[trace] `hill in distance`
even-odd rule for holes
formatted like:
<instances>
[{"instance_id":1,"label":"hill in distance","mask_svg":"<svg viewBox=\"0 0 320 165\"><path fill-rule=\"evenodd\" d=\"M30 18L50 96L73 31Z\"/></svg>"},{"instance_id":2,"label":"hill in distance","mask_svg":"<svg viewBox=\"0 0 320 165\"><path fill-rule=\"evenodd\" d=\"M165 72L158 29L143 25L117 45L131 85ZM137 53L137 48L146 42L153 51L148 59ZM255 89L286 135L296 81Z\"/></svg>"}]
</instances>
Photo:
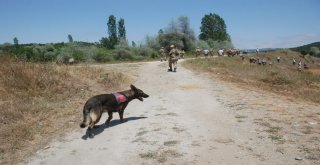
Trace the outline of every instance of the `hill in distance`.
<instances>
[{"instance_id":1,"label":"hill in distance","mask_svg":"<svg viewBox=\"0 0 320 165\"><path fill-rule=\"evenodd\" d=\"M316 42L309 44L293 48L290 48L291 50L299 52L306 51L304 52L309 52L312 46L313 47L318 47L320 50L320 42Z\"/></svg>"}]
</instances>

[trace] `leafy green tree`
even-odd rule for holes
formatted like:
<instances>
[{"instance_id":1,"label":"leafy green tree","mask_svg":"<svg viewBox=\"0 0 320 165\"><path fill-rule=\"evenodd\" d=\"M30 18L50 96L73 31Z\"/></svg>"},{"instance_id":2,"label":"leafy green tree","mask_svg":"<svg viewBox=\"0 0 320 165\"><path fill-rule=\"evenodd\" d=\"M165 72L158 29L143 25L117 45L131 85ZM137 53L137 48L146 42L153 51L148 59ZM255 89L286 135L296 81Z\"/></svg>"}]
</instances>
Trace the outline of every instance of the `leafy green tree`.
<instances>
[{"instance_id":1,"label":"leafy green tree","mask_svg":"<svg viewBox=\"0 0 320 165\"><path fill-rule=\"evenodd\" d=\"M68 35L68 39L69 43L73 43L73 39L71 35L69 33Z\"/></svg>"},{"instance_id":2,"label":"leafy green tree","mask_svg":"<svg viewBox=\"0 0 320 165\"><path fill-rule=\"evenodd\" d=\"M13 41L15 46L18 46L19 45L19 41L18 41L17 37L14 37Z\"/></svg>"},{"instance_id":3,"label":"leafy green tree","mask_svg":"<svg viewBox=\"0 0 320 165\"><path fill-rule=\"evenodd\" d=\"M160 36L159 35L158 41L160 45L165 47L168 52L170 48L170 45L174 45L179 49L183 48L182 35L181 33L175 33L171 32L173 33L166 33Z\"/></svg>"},{"instance_id":4,"label":"leafy green tree","mask_svg":"<svg viewBox=\"0 0 320 165\"><path fill-rule=\"evenodd\" d=\"M109 46L109 42L110 44L109 39L108 37L102 37L100 41L101 46L104 47L108 48Z\"/></svg>"},{"instance_id":5,"label":"leafy green tree","mask_svg":"<svg viewBox=\"0 0 320 165\"><path fill-rule=\"evenodd\" d=\"M207 41L207 40L211 39L214 41L231 41L230 38L229 34L227 32L226 28L227 28L225 23L224 21L219 15L210 13L209 15L206 15L202 18L200 30L201 30L199 37L199 39Z\"/></svg>"},{"instance_id":6,"label":"leafy green tree","mask_svg":"<svg viewBox=\"0 0 320 165\"><path fill-rule=\"evenodd\" d=\"M158 33L158 37L157 39L160 45L166 47L167 50L169 50L170 44L174 44L177 48L186 50L187 51L191 50L194 46L194 45L196 38L194 34L194 32L190 27L189 21L188 17L184 16L182 16L177 19L179 20L172 20L165 29L165 30L160 29Z\"/></svg>"},{"instance_id":7,"label":"leafy green tree","mask_svg":"<svg viewBox=\"0 0 320 165\"><path fill-rule=\"evenodd\" d=\"M124 20L125 19L121 18L118 23L118 35L119 33L118 38L125 39L126 39L126 32Z\"/></svg>"},{"instance_id":8,"label":"leafy green tree","mask_svg":"<svg viewBox=\"0 0 320 165\"><path fill-rule=\"evenodd\" d=\"M109 18L107 25L108 25L108 32L109 36L108 40L109 44L107 44L108 48L113 49L115 48L115 46L118 42L117 32L116 21L116 17L114 15L110 15Z\"/></svg>"}]
</instances>

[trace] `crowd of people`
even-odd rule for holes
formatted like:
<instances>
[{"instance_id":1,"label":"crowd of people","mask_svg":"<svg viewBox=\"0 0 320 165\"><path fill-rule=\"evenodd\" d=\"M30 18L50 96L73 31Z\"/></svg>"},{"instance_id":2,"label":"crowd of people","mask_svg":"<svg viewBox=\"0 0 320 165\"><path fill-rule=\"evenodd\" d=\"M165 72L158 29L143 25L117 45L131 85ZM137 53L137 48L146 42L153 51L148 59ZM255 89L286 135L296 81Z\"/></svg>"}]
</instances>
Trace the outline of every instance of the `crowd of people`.
<instances>
[{"instance_id":1,"label":"crowd of people","mask_svg":"<svg viewBox=\"0 0 320 165\"><path fill-rule=\"evenodd\" d=\"M249 59L249 62L253 64L264 65L268 64L267 63L267 61L269 61L269 65L272 65L273 64L273 60L271 58L267 58L267 59L263 57L262 58L258 56L258 57L254 58L256 57L251 56ZM300 72L303 69L308 69L309 67L306 62L304 62L300 59L298 63L298 65L295 58L292 59L292 64L295 65L297 64L297 67ZM282 61L280 56L277 56L275 59L275 62L276 60L278 64L279 63ZM244 57L241 59L244 60Z\"/></svg>"},{"instance_id":2,"label":"crowd of people","mask_svg":"<svg viewBox=\"0 0 320 165\"><path fill-rule=\"evenodd\" d=\"M159 51L160 60L161 62L169 60L168 61L169 68L168 71L171 72L177 72L177 63L179 59L184 59L185 57L185 52L182 48L182 50L178 50L175 46L176 45L170 45L170 50L167 57L165 52L165 48L163 47L160 48ZM213 51L207 49L201 50L198 46L195 51L195 55L196 57L200 57L202 53L206 58L213 55ZM224 51L225 50L221 49L218 52L219 57L224 55Z\"/></svg>"},{"instance_id":3,"label":"crowd of people","mask_svg":"<svg viewBox=\"0 0 320 165\"><path fill-rule=\"evenodd\" d=\"M183 50L179 50L174 46L176 45L170 45L170 50L168 54L168 63L169 67L168 71L171 72L176 72L177 70L177 63L179 59L181 59L185 58L185 51ZM260 55L260 51L257 47L255 54L256 52L256 57L251 56L250 58L249 56L249 62L252 64L256 64L264 66L268 64L268 65L272 66L275 60L278 64L282 61L280 56L278 56L274 59L269 58L271 57L265 58L264 56ZM229 57L239 55L243 61L245 60L245 56L239 52L241 51L237 49L229 49L226 51L224 49L220 49L216 52L218 56L224 56L226 52L226 53ZM198 46L195 50L195 57L197 58L201 56L202 55L206 58L207 58L214 55L213 51L207 49L201 50ZM167 61L167 58L164 47L161 47L159 51L160 59L161 63L163 61ZM297 65L298 70L300 71L303 69L307 69L309 68L306 62L302 62L301 58ZM295 65L297 63L295 58L292 59L292 64Z\"/></svg>"}]
</instances>

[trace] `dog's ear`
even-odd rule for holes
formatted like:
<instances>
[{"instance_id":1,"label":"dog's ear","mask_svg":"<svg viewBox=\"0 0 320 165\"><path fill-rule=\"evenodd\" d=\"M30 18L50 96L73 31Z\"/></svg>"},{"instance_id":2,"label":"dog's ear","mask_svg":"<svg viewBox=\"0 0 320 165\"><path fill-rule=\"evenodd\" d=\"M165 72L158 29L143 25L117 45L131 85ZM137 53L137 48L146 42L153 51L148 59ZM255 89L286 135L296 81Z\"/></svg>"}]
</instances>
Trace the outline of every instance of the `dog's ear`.
<instances>
[{"instance_id":1,"label":"dog's ear","mask_svg":"<svg viewBox=\"0 0 320 165\"><path fill-rule=\"evenodd\" d=\"M130 88L135 91L138 89L133 85L131 83Z\"/></svg>"}]
</instances>

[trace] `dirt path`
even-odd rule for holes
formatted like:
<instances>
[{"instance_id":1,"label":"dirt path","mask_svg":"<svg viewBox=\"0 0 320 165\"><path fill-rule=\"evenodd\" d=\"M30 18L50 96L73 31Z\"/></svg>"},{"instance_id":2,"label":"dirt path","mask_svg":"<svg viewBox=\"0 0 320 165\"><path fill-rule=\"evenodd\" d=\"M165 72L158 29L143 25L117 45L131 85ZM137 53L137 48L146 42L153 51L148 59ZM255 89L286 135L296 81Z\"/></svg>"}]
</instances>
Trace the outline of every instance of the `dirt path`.
<instances>
[{"instance_id":1,"label":"dirt path","mask_svg":"<svg viewBox=\"0 0 320 165\"><path fill-rule=\"evenodd\" d=\"M251 91L228 84L222 84L219 80L209 79L206 75L198 74L184 68L180 67L177 73L166 72L167 64L158 62L150 62L135 64L100 65L101 67L112 68L126 67L128 65L135 69L130 71L137 77L136 86L151 96L143 102L136 100L131 102L125 112L125 116L129 121L123 124L119 124L119 117L115 114L111 127L101 127L95 130L96 135L94 139L89 139L85 136L85 129L72 132L68 137L63 137L42 150L38 151L34 157L30 159L29 164L119 164L247 164L318 164L319 160L309 153L316 154L319 147L319 123L320 115L316 105L305 106L278 96ZM306 124L311 132L307 133L302 130ZM101 125L108 117L105 113L100 122ZM281 119L294 118L288 123ZM288 112L293 107L298 110ZM302 117L310 117L302 121ZM294 115L300 116L295 120ZM304 149L302 143L306 144ZM307 148L310 152L305 151Z\"/></svg>"}]
</instances>

